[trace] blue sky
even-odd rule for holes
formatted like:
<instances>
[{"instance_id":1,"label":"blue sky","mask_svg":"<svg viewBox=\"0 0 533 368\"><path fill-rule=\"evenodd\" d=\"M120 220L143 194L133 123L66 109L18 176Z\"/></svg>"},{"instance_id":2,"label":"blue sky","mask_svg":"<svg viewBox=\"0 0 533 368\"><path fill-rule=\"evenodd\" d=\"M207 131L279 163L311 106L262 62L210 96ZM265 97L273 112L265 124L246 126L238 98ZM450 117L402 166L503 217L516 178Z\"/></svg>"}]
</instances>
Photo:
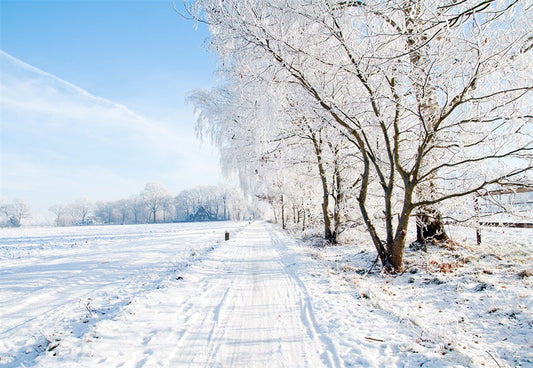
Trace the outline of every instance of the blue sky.
<instances>
[{"instance_id":1,"label":"blue sky","mask_svg":"<svg viewBox=\"0 0 533 368\"><path fill-rule=\"evenodd\" d=\"M141 191L147 182L162 182L174 194L193 185L215 184L221 181L216 154L207 142L202 144L195 139L193 109L183 101L191 90L210 87L216 83L216 57L206 50L207 28L181 17L173 8L171 0L149 1L14 1L0 0L0 79L1 169L0 196L6 203L18 197L30 203L36 212L44 213L54 203L67 203L85 195L95 201L119 199Z\"/></svg>"}]
</instances>

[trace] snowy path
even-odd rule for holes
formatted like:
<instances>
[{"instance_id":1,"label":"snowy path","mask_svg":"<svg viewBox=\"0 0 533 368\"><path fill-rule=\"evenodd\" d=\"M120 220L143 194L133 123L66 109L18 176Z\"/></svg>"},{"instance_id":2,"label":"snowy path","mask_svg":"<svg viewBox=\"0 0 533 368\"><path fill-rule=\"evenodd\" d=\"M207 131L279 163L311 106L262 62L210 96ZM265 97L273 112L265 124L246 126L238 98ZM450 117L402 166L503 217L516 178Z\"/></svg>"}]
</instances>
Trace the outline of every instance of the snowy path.
<instances>
[{"instance_id":1,"label":"snowy path","mask_svg":"<svg viewBox=\"0 0 533 368\"><path fill-rule=\"evenodd\" d=\"M315 321L309 297L304 285L291 270L291 259L283 256L283 245L267 225L254 223L246 228L233 239L225 243L188 269L179 279L172 282L167 288L153 291L124 309L124 313L115 319L97 323L92 332L94 336L80 343L63 341L59 357L43 356L39 363L44 366L70 364L75 360L80 366L125 367L157 366L178 367L321 367L338 367L340 363L333 346L327 337L320 334Z\"/></svg>"}]
</instances>

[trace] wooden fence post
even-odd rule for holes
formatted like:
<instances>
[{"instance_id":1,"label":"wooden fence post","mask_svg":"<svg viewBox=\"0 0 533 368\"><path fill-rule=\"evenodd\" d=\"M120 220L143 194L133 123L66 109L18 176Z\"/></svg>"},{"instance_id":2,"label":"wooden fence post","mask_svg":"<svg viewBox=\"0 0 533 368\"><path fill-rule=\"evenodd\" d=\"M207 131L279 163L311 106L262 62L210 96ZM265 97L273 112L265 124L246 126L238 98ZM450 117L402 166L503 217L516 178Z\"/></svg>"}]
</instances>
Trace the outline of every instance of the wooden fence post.
<instances>
[{"instance_id":1,"label":"wooden fence post","mask_svg":"<svg viewBox=\"0 0 533 368\"><path fill-rule=\"evenodd\" d=\"M477 221L476 229L476 233L477 245L480 245L482 240L481 239L480 217L479 197L478 195L475 195L474 200L474 207L476 214L476 223Z\"/></svg>"}]
</instances>

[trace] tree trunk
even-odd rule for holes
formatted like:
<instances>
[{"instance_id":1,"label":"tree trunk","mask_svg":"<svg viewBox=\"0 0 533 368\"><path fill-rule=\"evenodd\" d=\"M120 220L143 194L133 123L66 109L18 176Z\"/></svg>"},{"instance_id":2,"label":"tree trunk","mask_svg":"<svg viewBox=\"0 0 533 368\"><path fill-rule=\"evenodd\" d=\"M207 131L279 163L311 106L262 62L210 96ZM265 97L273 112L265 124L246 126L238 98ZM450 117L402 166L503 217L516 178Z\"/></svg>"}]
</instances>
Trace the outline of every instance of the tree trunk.
<instances>
[{"instance_id":1,"label":"tree trunk","mask_svg":"<svg viewBox=\"0 0 533 368\"><path fill-rule=\"evenodd\" d=\"M404 205L398 220L398 224L396 230L392 243L388 245L387 250L389 255L390 265L392 269L396 274L404 271L403 263L406 239L409 222L411 215L412 188L410 185L406 185L406 190L404 200Z\"/></svg>"},{"instance_id":2,"label":"tree trunk","mask_svg":"<svg viewBox=\"0 0 533 368\"><path fill-rule=\"evenodd\" d=\"M390 255L385 246L384 242L382 242L378 234L367 210L366 205L370 175L370 163L366 151L361 149L364 167L363 175L361 176L361 180L359 192L357 199L362 217L368 230L384 269L390 270L391 266ZM364 147L362 143L360 147Z\"/></svg>"},{"instance_id":3,"label":"tree trunk","mask_svg":"<svg viewBox=\"0 0 533 368\"><path fill-rule=\"evenodd\" d=\"M317 158L317 163L319 171L319 176L321 180L323 196L322 210L324 225L324 239L329 242L335 244L337 239L336 240L336 235L331 229L331 218L329 210L329 196L330 196L326 173L324 166L322 155L322 150L321 146L322 142L317 137L316 133L311 133L311 139L313 143L315 150L315 154Z\"/></svg>"},{"instance_id":4,"label":"tree trunk","mask_svg":"<svg viewBox=\"0 0 533 368\"><path fill-rule=\"evenodd\" d=\"M341 230L340 227L342 219L342 209L341 207L344 195L343 196L342 183L342 178L341 171L338 160L339 154L339 150L338 146L334 147L330 143L330 147L334 154L334 174L335 179L334 183L335 191L334 200L335 198L333 219L334 223L334 229L333 231L335 243L337 242L337 239Z\"/></svg>"},{"instance_id":5,"label":"tree trunk","mask_svg":"<svg viewBox=\"0 0 533 368\"><path fill-rule=\"evenodd\" d=\"M284 197L282 193L281 198L281 209L282 225L282 229L286 229L285 212L285 210Z\"/></svg>"},{"instance_id":6,"label":"tree trunk","mask_svg":"<svg viewBox=\"0 0 533 368\"><path fill-rule=\"evenodd\" d=\"M407 228L401 231L401 235L394 238L389 255L389 259L390 265L395 273L400 273L404 271L403 264L405 246L406 232Z\"/></svg>"}]
</instances>

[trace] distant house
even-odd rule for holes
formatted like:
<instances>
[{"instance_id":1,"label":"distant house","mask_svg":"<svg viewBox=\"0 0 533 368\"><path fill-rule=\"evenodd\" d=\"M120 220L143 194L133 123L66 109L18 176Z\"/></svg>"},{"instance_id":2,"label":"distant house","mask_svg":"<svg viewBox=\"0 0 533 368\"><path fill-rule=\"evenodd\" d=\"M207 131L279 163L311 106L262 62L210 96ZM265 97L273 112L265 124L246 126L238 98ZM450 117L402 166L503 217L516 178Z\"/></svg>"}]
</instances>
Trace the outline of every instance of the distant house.
<instances>
[{"instance_id":1,"label":"distant house","mask_svg":"<svg viewBox=\"0 0 533 368\"><path fill-rule=\"evenodd\" d=\"M208 221L216 221L217 217L211 213L206 209L202 206L200 206L194 215L192 213L189 217L189 221L195 222Z\"/></svg>"}]
</instances>

